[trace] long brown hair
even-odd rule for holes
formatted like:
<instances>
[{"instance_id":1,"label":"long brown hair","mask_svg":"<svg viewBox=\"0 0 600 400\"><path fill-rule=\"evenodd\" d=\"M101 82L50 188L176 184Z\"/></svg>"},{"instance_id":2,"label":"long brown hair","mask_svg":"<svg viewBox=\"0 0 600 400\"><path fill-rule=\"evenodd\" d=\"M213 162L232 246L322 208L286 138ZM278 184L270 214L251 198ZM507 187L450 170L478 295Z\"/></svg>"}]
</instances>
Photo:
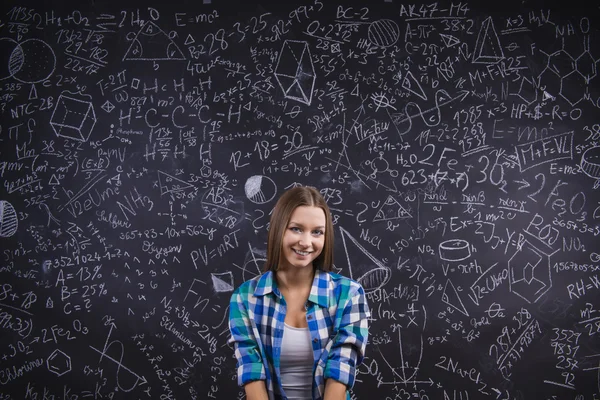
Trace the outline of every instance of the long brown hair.
<instances>
[{"instance_id":1,"label":"long brown hair","mask_svg":"<svg viewBox=\"0 0 600 400\"><path fill-rule=\"evenodd\" d=\"M263 272L272 271L277 271L281 262L283 237L289 223L292 214L297 207L302 206L308 206L319 207L324 211L326 222L324 236L324 246L322 252L313 262L313 267L327 272L333 270L333 260L334 236L332 219L330 210L323 197L316 188L307 186L301 186L292 188L283 193L277 202L272 212L270 220L267 245L267 258Z\"/></svg>"}]
</instances>

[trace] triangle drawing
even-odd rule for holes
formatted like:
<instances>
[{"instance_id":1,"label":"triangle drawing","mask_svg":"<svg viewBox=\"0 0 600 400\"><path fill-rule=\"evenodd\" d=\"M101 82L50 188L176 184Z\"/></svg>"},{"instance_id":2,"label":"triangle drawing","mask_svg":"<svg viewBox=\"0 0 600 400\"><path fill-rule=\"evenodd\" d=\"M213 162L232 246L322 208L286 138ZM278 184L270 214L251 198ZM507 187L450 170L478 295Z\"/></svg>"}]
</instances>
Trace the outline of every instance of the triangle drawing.
<instances>
[{"instance_id":1,"label":"triangle drawing","mask_svg":"<svg viewBox=\"0 0 600 400\"><path fill-rule=\"evenodd\" d=\"M382 287L388 282L391 277L391 270L381 261L374 256L366 249L351 235L344 228L340 227L342 241L348 264L350 276L362 285L367 294Z\"/></svg>"},{"instance_id":2,"label":"triangle drawing","mask_svg":"<svg viewBox=\"0 0 600 400\"><path fill-rule=\"evenodd\" d=\"M402 87L412 93L424 100L427 100L427 97L421 86L412 73L409 71L406 75L402 82Z\"/></svg>"},{"instance_id":3,"label":"triangle drawing","mask_svg":"<svg viewBox=\"0 0 600 400\"><path fill-rule=\"evenodd\" d=\"M455 287L449 279L448 279L444 288L442 296L442 301L451 307L460 312L466 316L470 316L469 315Z\"/></svg>"},{"instance_id":4,"label":"triangle drawing","mask_svg":"<svg viewBox=\"0 0 600 400\"><path fill-rule=\"evenodd\" d=\"M175 42L161 29L153 21L148 21L138 32L125 54L122 60L152 60L156 61L173 60L185 60L185 57Z\"/></svg>"},{"instance_id":5,"label":"triangle drawing","mask_svg":"<svg viewBox=\"0 0 600 400\"><path fill-rule=\"evenodd\" d=\"M60 185L60 183L58 179L55 175L56 174L52 174L52 176L51 176L48 184L51 185Z\"/></svg>"},{"instance_id":6,"label":"triangle drawing","mask_svg":"<svg viewBox=\"0 0 600 400\"><path fill-rule=\"evenodd\" d=\"M233 278L232 273L229 271L222 273L211 273L211 276L214 290L218 293L228 292L232 292L234 290L233 283Z\"/></svg>"},{"instance_id":7,"label":"triangle drawing","mask_svg":"<svg viewBox=\"0 0 600 400\"><path fill-rule=\"evenodd\" d=\"M399 219L403 219L412 218L412 215L395 199L390 195L379 209L374 217L373 222L392 220Z\"/></svg>"},{"instance_id":8,"label":"triangle drawing","mask_svg":"<svg viewBox=\"0 0 600 400\"><path fill-rule=\"evenodd\" d=\"M554 101L556 98L550 94L545 90L544 89L543 97L543 101L549 100L550 99Z\"/></svg>"},{"instance_id":9,"label":"triangle drawing","mask_svg":"<svg viewBox=\"0 0 600 400\"><path fill-rule=\"evenodd\" d=\"M185 46L190 45L194 43L195 43L195 39L190 35L192 34L188 34L188 35L184 43Z\"/></svg>"},{"instance_id":10,"label":"triangle drawing","mask_svg":"<svg viewBox=\"0 0 600 400\"><path fill-rule=\"evenodd\" d=\"M285 93L288 97L292 97L294 96L302 98L304 97L303 94L302 89L299 84L298 80L294 79L291 84L288 88Z\"/></svg>"},{"instance_id":11,"label":"triangle drawing","mask_svg":"<svg viewBox=\"0 0 600 400\"><path fill-rule=\"evenodd\" d=\"M32 83L29 95L29 100L39 99L38 98L38 96L37 91L34 83L33 85Z\"/></svg>"},{"instance_id":12,"label":"triangle drawing","mask_svg":"<svg viewBox=\"0 0 600 400\"><path fill-rule=\"evenodd\" d=\"M486 64L495 63L505 58L503 52L503 50L494 26L491 16L484 20L480 30L478 36L473 55L472 63L482 63Z\"/></svg>"},{"instance_id":13,"label":"triangle drawing","mask_svg":"<svg viewBox=\"0 0 600 400\"><path fill-rule=\"evenodd\" d=\"M449 48L454 46L460 43L460 40L457 38L451 35L445 34L440 34L440 36L442 39L446 47Z\"/></svg>"},{"instance_id":14,"label":"triangle drawing","mask_svg":"<svg viewBox=\"0 0 600 400\"><path fill-rule=\"evenodd\" d=\"M168 193L172 193L180 191L191 188L195 187L187 182L186 182L161 171L158 171L158 181L160 189L161 195Z\"/></svg>"}]
</instances>

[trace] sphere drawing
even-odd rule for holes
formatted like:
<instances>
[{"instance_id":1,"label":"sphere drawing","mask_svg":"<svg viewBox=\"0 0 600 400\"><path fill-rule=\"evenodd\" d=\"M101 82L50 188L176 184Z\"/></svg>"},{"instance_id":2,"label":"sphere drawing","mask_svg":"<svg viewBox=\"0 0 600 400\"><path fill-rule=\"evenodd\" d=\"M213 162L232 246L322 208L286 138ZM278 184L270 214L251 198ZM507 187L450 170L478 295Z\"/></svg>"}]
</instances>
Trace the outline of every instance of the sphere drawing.
<instances>
[{"instance_id":1,"label":"sphere drawing","mask_svg":"<svg viewBox=\"0 0 600 400\"><path fill-rule=\"evenodd\" d=\"M23 83L36 83L41 82L49 78L54 72L56 65L56 59L53 49L45 42L38 39L27 39L18 45L11 55L9 62L9 70L11 75L17 80Z\"/></svg>"},{"instance_id":2,"label":"sphere drawing","mask_svg":"<svg viewBox=\"0 0 600 400\"><path fill-rule=\"evenodd\" d=\"M252 202L256 204L264 204L270 201L276 196L277 188L273 180L266 176L262 175L255 175L247 179L244 187L247 198Z\"/></svg>"},{"instance_id":3,"label":"sphere drawing","mask_svg":"<svg viewBox=\"0 0 600 400\"><path fill-rule=\"evenodd\" d=\"M382 47L388 47L394 45L398 40L400 36L400 30L396 22L392 20L388 19L382 19L373 22L369 25L368 32L368 38L370 42L377 46Z\"/></svg>"},{"instance_id":4,"label":"sphere drawing","mask_svg":"<svg viewBox=\"0 0 600 400\"><path fill-rule=\"evenodd\" d=\"M0 237L9 237L14 235L17 230L18 226L18 220L16 211L12 205L12 204L4 200L0 200Z\"/></svg>"}]
</instances>

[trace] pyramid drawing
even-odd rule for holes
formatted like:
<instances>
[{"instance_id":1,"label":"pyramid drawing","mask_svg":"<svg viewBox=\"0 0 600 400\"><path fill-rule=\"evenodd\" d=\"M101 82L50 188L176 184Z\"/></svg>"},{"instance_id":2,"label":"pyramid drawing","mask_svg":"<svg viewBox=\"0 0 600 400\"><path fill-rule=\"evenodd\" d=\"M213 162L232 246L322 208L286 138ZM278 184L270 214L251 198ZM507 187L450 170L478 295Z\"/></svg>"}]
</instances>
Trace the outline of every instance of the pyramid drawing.
<instances>
[{"instance_id":1,"label":"pyramid drawing","mask_svg":"<svg viewBox=\"0 0 600 400\"><path fill-rule=\"evenodd\" d=\"M233 277L232 272L228 271L223 273L211 273L211 277L213 285L215 292L219 293L228 292L232 292L234 289Z\"/></svg>"},{"instance_id":2,"label":"pyramid drawing","mask_svg":"<svg viewBox=\"0 0 600 400\"><path fill-rule=\"evenodd\" d=\"M409 71L405 76L402 82L402 87L412 93L424 100L427 100L427 97L421 86L412 73Z\"/></svg>"},{"instance_id":3,"label":"pyramid drawing","mask_svg":"<svg viewBox=\"0 0 600 400\"><path fill-rule=\"evenodd\" d=\"M161 29L153 21L147 21L137 33L130 46L124 55L123 60L149 60L154 61L177 60L185 60L185 57L176 43Z\"/></svg>"},{"instance_id":4,"label":"pyramid drawing","mask_svg":"<svg viewBox=\"0 0 600 400\"><path fill-rule=\"evenodd\" d=\"M160 189L161 195L168 193L172 193L191 188L195 187L187 182L186 182L161 171L158 171L158 181Z\"/></svg>"},{"instance_id":5,"label":"pyramid drawing","mask_svg":"<svg viewBox=\"0 0 600 400\"><path fill-rule=\"evenodd\" d=\"M478 36L473 55L473 63L491 64L498 62L504 58L503 50L494 26L491 16L484 20L480 30Z\"/></svg>"},{"instance_id":6,"label":"pyramid drawing","mask_svg":"<svg viewBox=\"0 0 600 400\"><path fill-rule=\"evenodd\" d=\"M382 287L388 282L391 277L391 272L390 268L384 265L383 262L375 257L367 250L347 231L340 226L341 235L350 273L350 277L360 283L367 294Z\"/></svg>"},{"instance_id":7,"label":"pyramid drawing","mask_svg":"<svg viewBox=\"0 0 600 400\"><path fill-rule=\"evenodd\" d=\"M307 41L285 40L282 46L275 70L275 76L283 92L285 97L291 99L310 105L312 100L312 94L316 79L315 71Z\"/></svg>"},{"instance_id":8,"label":"pyramid drawing","mask_svg":"<svg viewBox=\"0 0 600 400\"><path fill-rule=\"evenodd\" d=\"M454 46L460 43L460 40L457 38L451 35L445 34L440 34L440 36L442 39L446 47L449 48Z\"/></svg>"},{"instance_id":9,"label":"pyramid drawing","mask_svg":"<svg viewBox=\"0 0 600 400\"><path fill-rule=\"evenodd\" d=\"M469 315L455 287L452 282L448 279L444 288L442 296L442 300L444 303L460 312L466 316L470 316Z\"/></svg>"},{"instance_id":10,"label":"pyramid drawing","mask_svg":"<svg viewBox=\"0 0 600 400\"><path fill-rule=\"evenodd\" d=\"M399 219L405 219L412 218L412 215L395 199L390 195L379 209L374 217L373 222L392 220Z\"/></svg>"}]
</instances>

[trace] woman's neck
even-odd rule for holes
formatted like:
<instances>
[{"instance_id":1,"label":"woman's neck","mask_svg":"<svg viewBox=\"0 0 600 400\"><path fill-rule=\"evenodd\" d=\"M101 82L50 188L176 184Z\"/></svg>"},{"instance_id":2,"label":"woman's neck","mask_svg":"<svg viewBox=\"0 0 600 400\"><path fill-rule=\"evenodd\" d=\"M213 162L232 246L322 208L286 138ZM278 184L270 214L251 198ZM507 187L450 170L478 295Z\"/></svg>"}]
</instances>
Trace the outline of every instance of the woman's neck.
<instances>
[{"instance_id":1,"label":"woman's neck","mask_svg":"<svg viewBox=\"0 0 600 400\"><path fill-rule=\"evenodd\" d=\"M275 273L278 285L281 290L290 292L310 290L314 277L315 272L314 268L301 268L303 269L289 270L279 270Z\"/></svg>"}]
</instances>

